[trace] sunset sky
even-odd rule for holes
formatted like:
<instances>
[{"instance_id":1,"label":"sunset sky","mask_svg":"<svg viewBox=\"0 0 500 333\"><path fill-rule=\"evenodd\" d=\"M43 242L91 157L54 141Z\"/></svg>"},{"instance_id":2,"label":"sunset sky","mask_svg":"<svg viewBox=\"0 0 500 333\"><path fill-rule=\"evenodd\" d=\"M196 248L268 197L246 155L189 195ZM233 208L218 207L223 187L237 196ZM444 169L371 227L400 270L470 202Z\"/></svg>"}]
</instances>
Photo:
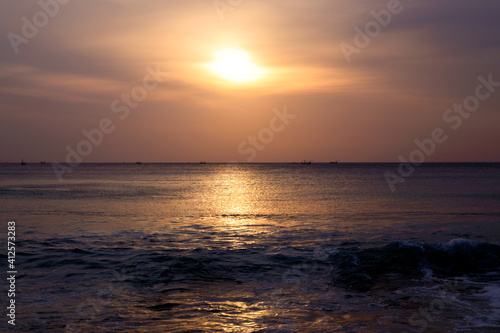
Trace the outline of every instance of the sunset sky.
<instances>
[{"instance_id":1,"label":"sunset sky","mask_svg":"<svg viewBox=\"0 0 500 333\"><path fill-rule=\"evenodd\" d=\"M228 162L292 162L301 160L359 162L397 162L400 155L406 158L417 148L415 140L426 140L436 128L441 128L448 138L426 157L426 161L500 161L500 87L486 87L478 77L500 83L500 2L496 0L418 0L413 1L291 0L53 0L30 1L5 0L0 13L0 161L66 161L68 149L85 151L82 162ZM467 100L480 102L466 117L446 111ZM82 140L89 140L82 131L93 134L103 121L109 133L95 134L90 153ZM235 52L245 60L231 65L223 52ZM228 75L234 75L233 80L218 75L216 67ZM126 94L130 97L128 106L122 99ZM478 88L484 98L476 98Z\"/></svg>"}]
</instances>

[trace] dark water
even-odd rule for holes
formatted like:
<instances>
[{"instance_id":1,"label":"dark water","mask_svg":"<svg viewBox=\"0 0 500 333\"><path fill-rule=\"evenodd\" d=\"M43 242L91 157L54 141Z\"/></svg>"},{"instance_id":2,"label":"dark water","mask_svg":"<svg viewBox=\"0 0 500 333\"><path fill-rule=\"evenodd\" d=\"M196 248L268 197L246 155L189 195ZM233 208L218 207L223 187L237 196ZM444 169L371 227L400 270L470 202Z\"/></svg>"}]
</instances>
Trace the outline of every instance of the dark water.
<instances>
[{"instance_id":1,"label":"dark water","mask_svg":"<svg viewBox=\"0 0 500 333\"><path fill-rule=\"evenodd\" d=\"M17 255L16 330L26 332L360 332L500 332L500 164L425 164L392 193L384 177L384 171L395 171L397 164L239 164L83 164L59 182L50 165L27 165L1 164L0 169L1 242L6 243L7 220L17 222ZM5 251L0 254L2 272L8 271ZM0 329L11 328L4 317Z\"/></svg>"}]
</instances>

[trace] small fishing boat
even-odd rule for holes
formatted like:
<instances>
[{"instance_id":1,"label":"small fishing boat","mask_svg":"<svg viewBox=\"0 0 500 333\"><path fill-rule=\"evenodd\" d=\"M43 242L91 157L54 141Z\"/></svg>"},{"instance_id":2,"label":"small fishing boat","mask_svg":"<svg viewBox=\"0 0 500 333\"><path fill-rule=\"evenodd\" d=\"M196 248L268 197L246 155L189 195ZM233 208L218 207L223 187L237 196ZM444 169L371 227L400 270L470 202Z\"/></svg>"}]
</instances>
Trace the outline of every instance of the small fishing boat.
<instances>
[{"instance_id":1,"label":"small fishing boat","mask_svg":"<svg viewBox=\"0 0 500 333\"><path fill-rule=\"evenodd\" d=\"M303 164L312 164L312 161L308 161L304 160L300 163Z\"/></svg>"},{"instance_id":2,"label":"small fishing boat","mask_svg":"<svg viewBox=\"0 0 500 333\"><path fill-rule=\"evenodd\" d=\"M26 165L26 161L25 163L23 159L22 158L21 165Z\"/></svg>"}]
</instances>

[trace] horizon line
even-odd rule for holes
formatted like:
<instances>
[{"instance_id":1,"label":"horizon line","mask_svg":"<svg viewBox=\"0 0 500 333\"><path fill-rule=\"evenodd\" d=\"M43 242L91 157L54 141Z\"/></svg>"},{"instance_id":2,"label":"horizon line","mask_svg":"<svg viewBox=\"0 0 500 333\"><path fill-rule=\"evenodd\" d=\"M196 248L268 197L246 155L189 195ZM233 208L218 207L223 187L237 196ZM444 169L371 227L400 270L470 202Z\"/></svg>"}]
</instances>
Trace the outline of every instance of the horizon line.
<instances>
[{"instance_id":1,"label":"horizon line","mask_svg":"<svg viewBox=\"0 0 500 333\"><path fill-rule=\"evenodd\" d=\"M188 162L189 161L160 162L127 161L120 162L104 161L96 161L94 162L84 162L78 163L78 165L85 164L203 164L275 164L303 164L303 161L272 161L250 162L227 162L213 161L215 162L202 161ZM322 161L306 160L307 164L332 164L401 164L401 161L363 161L359 162L349 161ZM493 164L500 163L500 161L434 161L430 162L422 162L417 165L428 164L455 164L460 163L465 164L480 163L484 164L489 163ZM53 163L67 164L69 163L56 161L48 162L44 161L32 162L21 160L27 164L47 164L49 165ZM20 164L21 161L16 162L12 161L3 161L5 162L0 162L0 164ZM404 162L406 163L415 164L410 162Z\"/></svg>"}]
</instances>

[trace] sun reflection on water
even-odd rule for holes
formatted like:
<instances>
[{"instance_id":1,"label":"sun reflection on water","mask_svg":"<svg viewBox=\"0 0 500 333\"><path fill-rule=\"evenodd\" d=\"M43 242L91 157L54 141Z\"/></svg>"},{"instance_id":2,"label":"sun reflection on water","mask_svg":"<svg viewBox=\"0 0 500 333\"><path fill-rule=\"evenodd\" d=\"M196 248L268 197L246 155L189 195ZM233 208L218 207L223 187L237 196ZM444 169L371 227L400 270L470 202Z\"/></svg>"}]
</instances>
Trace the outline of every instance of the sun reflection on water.
<instances>
[{"instance_id":1,"label":"sun reflection on water","mask_svg":"<svg viewBox=\"0 0 500 333\"><path fill-rule=\"evenodd\" d=\"M258 179L249 169L241 170L236 166L230 166L227 168L235 168L235 170L222 169L214 173L209 191L204 198L207 204L211 205L211 212L217 216L221 216L234 222L236 217L242 217L255 214L259 210L257 206L261 196L261 190L262 184L259 184Z\"/></svg>"}]
</instances>

